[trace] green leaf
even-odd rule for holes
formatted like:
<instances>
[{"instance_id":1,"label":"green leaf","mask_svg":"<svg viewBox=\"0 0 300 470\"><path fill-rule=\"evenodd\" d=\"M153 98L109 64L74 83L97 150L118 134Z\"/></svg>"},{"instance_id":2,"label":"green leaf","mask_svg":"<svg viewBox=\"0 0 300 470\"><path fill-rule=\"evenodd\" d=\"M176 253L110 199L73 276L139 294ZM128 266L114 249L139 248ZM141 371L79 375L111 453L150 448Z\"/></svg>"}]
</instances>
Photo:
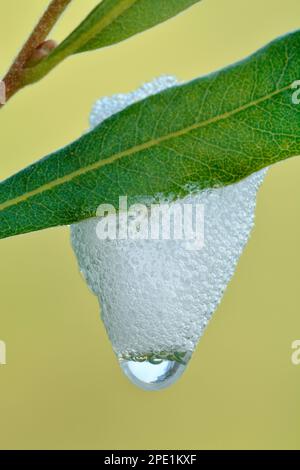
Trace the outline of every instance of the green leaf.
<instances>
[{"instance_id":1,"label":"green leaf","mask_svg":"<svg viewBox=\"0 0 300 470\"><path fill-rule=\"evenodd\" d=\"M180 13L184 10L201 1L202 0L131 0L126 2L106 0L96 7L93 11L74 32L71 36L80 38L81 45L75 52L82 52L112 45L122 41L136 34L151 28L159 24ZM108 9L110 4L122 4L128 4L123 13L117 16L104 27L101 23L104 17L103 11ZM86 42L84 37L87 30L89 38Z\"/></svg>"},{"instance_id":2,"label":"green leaf","mask_svg":"<svg viewBox=\"0 0 300 470\"><path fill-rule=\"evenodd\" d=\"M119 195L127 195L129 204L139 201L143 197L155 197L161 195L179 197L187 194L191 184L201 189L232 184L265 167L300 153L300 105L293 104L295 91L292 85L300 76L300 30L277 40L244 61L211 75L167 90L135 104L106 120L95 129L67 147L36 163L0 184L0 238L59 225L68 224L95 216L99 203L110 203L117 207Z\"/></svg>"},{"instance_id":3,"label":"green leaf","mask_svg":"<svg viewBox=\"0 0 300 470\"><path fill-rule=\"evenodd\" d=\"M59 63L70 55L111 45L117 43L167 20L202 0L103 0L65 40L46 58L37 65L28 69L24 76L24 84L33 82L41 78L45 75Z\"/></svg>"}]
</instances>

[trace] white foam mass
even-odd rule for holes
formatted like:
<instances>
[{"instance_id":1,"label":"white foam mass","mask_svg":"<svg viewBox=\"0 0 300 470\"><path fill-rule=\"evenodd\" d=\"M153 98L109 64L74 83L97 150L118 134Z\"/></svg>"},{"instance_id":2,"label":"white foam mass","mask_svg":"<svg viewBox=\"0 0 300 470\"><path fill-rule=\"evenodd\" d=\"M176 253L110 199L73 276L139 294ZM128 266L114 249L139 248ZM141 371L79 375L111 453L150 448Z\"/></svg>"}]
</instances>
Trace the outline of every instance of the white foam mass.
<instances>
[{"instance_id":1,"label":"white foam mass","mask_svg":"<svg viewBox=\"0 0 300 470\"><path fill-rule=\"evenodd\" d=\"M261 171L232 186L198 192L180 200L180 204L204 204L204 247L200 250L188 250L181 240L99 240L95 231L100 218L95 218L75 224L71 227L73 248L77 256L80 269L92 291L96 294L100 302L102 318L116 354L120 357L141 355L169 351L192 352L222 297L223 293L235 270L239 258L246 244L253 226L257 192L266 172ZM91 128L95 126L105 119L129 105L152 94L175 84L177 79L171 77L163 77L143 86L133 93L116 95L99 100L93 108L90 119Z\"/></svg>"}]
</instances>

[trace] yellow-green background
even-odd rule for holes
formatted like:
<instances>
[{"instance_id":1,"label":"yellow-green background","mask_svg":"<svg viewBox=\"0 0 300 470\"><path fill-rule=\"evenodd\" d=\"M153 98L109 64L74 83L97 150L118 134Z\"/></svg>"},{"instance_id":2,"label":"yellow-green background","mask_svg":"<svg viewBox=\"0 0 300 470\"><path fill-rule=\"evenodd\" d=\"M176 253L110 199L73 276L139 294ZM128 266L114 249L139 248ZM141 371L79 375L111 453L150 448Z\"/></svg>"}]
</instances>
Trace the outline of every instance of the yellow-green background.
<instances>
[{"instance_id":1,"label":"yellow-green background","mask_svg":"<svg viewBox=\"0 0 300 470\"><path fill-rule=\"evenodd\" d=\"M0 366L0 449L27 448L75 449L194 448L300 448L300 368L291 364L291 342L300 338L300 216L300 159L295 158L271 169L259 195L255 230L234 277L185 374L175 386L157 393L144 392L131 385L121 373L98 315L98 305L80 277L70 245L68 228L59 228L0 241L1 272L0 321L0 338L7 342L7 366ZM86 129L89 111L96 98L118 92L126 92L161 74L170 73L186 79L205 74L242 58L277 36L300 27L300 0L206 0L175 19L115 47L74 57L60 66L39 84L20 93L0 113L1 179L74 139ZM49 0L0 0L0 76L4 73L14 54ZM53 37L60 41L98 0L76 0L54 32Z\"/></svg>"}]
</instances>

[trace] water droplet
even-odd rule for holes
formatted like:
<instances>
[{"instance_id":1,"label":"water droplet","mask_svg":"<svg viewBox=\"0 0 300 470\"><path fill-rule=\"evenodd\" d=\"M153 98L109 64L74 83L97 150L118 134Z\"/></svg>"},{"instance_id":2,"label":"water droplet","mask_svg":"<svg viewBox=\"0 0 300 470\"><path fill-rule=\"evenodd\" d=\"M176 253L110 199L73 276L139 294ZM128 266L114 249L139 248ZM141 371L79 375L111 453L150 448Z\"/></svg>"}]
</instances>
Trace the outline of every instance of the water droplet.
<instances>
[{"instance_id":1,"label":"water droplet","mask_svg":"<svg viewBox=\"0 0 300 470\"><path fill-rule=\"evenodd\" d=\"M133 384L145 390L154 391L160 390L168 387L177 381L184 371L191 356L191 354L188 353L178 356L178 358L168 359L164 359L152 357L142 361L121 359L119 360L121 368L125 374Z\"/></svg>"}]
</instances>

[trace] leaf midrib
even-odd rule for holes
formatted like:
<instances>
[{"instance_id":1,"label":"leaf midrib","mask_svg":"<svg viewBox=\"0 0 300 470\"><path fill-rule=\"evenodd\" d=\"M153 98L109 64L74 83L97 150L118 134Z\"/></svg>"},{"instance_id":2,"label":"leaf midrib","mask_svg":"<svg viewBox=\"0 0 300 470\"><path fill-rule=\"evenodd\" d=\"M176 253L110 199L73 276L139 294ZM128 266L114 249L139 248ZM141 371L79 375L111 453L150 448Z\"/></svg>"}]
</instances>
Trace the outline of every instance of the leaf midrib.
<instances>
[{"instance_id":1,"label":"leaf midrib","mask_svg":"<svg viewBox=\"0 0 300 470\"><path fill-rule=\"evenodd\" d=\"M269 94L245 104L237 108L201 122L193 124L175 132L148 141L112 155L105 159L101 160L72 172L60 178L58 178L35 189L15 198L0 204L0 211L4 210L27 200L46 191L51 190L57 186L67 183L78 177L90 172L111 164L118 160L158 145L161 143L186 134L194 130L202 128L229 118L235 115L270 99L275 96L280 94L290 89L290 84L280 89L276 90Z\"/></svg>"}]
</instances>

